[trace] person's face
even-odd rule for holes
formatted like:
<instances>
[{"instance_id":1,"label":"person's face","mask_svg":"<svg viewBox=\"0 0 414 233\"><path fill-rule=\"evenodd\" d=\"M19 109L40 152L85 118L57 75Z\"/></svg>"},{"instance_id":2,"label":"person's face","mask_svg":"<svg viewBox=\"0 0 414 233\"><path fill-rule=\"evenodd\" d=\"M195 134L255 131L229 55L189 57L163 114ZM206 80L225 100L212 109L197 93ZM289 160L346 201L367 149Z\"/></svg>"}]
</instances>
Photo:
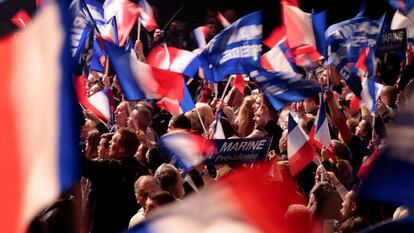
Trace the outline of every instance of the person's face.
<instances>
[{"instance_id":1,"label":"person's face","mask_svg":"<svg viewBox=\"0 0 414 233\"><path fill-rule=\"evenodd\" d=\"M145 212L145 216L149 216L147 215L150 214L153 210L159 206L156 202L149 198L147 198L145 205L145 209L144 207Z\"/></svg>"},{"instance_id":2,"label":"person's face","mask_svg":"<svg viewBox=\"0 0 414 233\"><path fill-rule=\"evenodd\" d=\"M305 111L306 113L310 113L314 111L318 108L318 105L313 101L308 98L306 98L303 102Z\"/></svg>"},{"instance_id":3,"label":"person's face","mask_svg":"<svg viewBox=\"0 0 414 233\"><path fill-rule=\"evenodd\" d=\"M171 119L168 124L168 127L167 132L170 132L174 130L173 123L173 122Z\"/></svg>"},{"instance_id":4,"label":"person's face","mask_svg":"<svg viewBox=\"0 0 414 233\"><path fill-rule=\"evenodd\" d=\"M361 120L356 128L355 135L361 137L367 136L366 135L367 133L365 127L364 128L365 122L365 120L362 120L362 122Z\"/></svg>"},{"instance_id":5,"label":"person's face","mask_svg":"<svg viewBox=\"0 0 414 233\"><path fill-rule=\"evenodd\" d=\"M345 218L349 216L352 212L352 199L351 201L352 194L353 193L349 192L345 195L343 202L342 203L342 207L340 211L343 217Z\"/></svg>"},{"instance_id":6,"label":"person's face","mask_svg":"<svg viewBox=\"0 0 414 233\"><path fill-rule=\"evenodd\" d=\"M112 138L110 142L109 150L109 154L110 158L114 158L118 156L120 151L119 140L120 142L121 134L117 133L115 133Z\"/></svg>"},{"instance_id":7,"label":"person's face","mask_svg":"<svg viewBox=\"0 0 414 233\"><path fill-rule=\"evenodd\" d=\"M137 121L138 115L137 110L133 110L128 118L127 123L128 127L132 129L138 130L137 127L138 127L138 123Z\"/></svg>"},{"instance_id":8,"label":"person's face","mask_svg":"<svg viewBox=\"0 0 414 233\"><path fill-rule=\"evenodd\" d=\"M127 126L127 122L128 114L127 107L126 103L122 103L118 105L114 113L115 115L115 119L118 125L122 127L123 127Z\"/></svg>"},{"instance_id":9,"label":"person's face","mask_svg":"<svg viewBox=\"0 0 414 233\"><path fill-rule=\"evenodd\" d=\"M106 138L101 138L99 143L98 150L98 156L103 159L107 159L109 154L109 147L107 148L105 148L105 144L107 143L108 139Z\"/></svg>"},{"instance_id":10,"label":"person's face","mask_svg":"<svg viewBox=\"0 0 414 233\"><path fill-rule=\"evenodd\" d=\"M146 204L148 197L149 194L155 192L160 191L160 188L156 186L157 185L152 182L148 181L144 181L140 183L135 188L135 194L138 204L142 206L144 209L145 211Z\"/></svg>"},{"instance_id":11,"label":"person's face","mask_svg":"<svg viewBox=\"0 0 414 233\"><path fill-rule=\"evenodd\" d=\"M81 130L81 138L84 140L86 140L88 134L94 127L92 120L88 119L85 123Z\"/></svg>"}]
</instances>

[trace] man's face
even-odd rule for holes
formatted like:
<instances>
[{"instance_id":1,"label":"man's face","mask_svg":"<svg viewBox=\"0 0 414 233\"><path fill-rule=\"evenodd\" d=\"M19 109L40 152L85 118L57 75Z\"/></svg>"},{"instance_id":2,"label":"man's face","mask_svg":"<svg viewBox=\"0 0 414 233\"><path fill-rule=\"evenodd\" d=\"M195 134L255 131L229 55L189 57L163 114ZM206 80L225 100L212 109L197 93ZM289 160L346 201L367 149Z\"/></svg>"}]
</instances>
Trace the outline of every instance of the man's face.
<instances>
[{"instance_id":1,"label":"man's face","mask_svg":"<svg viewBox=\"0 0 414 233\"><path fill-rule=\"evenodd\" d=\"M103 159L107 159L109 156L109 147L105 147L109 139L105 138L101 138L99 143L98 150L98 156Z\"/></svg>"},{"instance_id":2,"label":"man's face","mask_svg":"<svg viewBox=\"0 0 414 233\"><path fill-rule=\"evenodd\" d=\"M120 149L119 143L121 136L121 134L117 133L115 133L112 138L110 142L109 151L109 157L111 158L115 158L119 155Z\"/></svg>"},{"instance_id":3,"label":"man's face","mask_svg":"<svg viewBox=\"0 0 414 233\"><path fill-rule=\"evenodd\" d=\"M133 110L128 118L127 122L127 126L132 129L137 130L138 130L138 112L135 108L135 110Z\"/></svg>"},{"instance_id":4,"label":"man's face","mask_svg":"<svg viewBox=\"0 0 414 233\"><path fill-rule=\"evenodd\" d=\"M159 187L153 181L149 181L145 180L141 182L135 187L135 194L138 204L145 208L148 197L149 194L154 192L161 191Z\"/></svg>"},{"instance_id":5,"label":"man's face","mask_svg":"<svg viewBox=\"0 0 414 233\"><path fill-rule=\"evenodd\" d=\"M144 211L145 215L145 216L149 216L147 215L150 214L153 210L159 206L158 203L153 200L149 198L147 198L145 205L145 213Z\"/></svg>"}]
</instances>

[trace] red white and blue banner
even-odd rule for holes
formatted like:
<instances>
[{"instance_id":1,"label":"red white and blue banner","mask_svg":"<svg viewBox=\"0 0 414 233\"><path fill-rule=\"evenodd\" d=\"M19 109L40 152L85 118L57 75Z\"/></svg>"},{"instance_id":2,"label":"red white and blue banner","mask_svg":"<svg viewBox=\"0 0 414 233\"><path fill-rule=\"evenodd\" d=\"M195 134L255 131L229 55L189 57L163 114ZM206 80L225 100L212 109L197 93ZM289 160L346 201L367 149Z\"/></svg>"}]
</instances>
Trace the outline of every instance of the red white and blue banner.
<instances>
[{"instance_id":1,"label":"red white and blue banner","mask_svg":"<svg viewBox=\"0 0 414 233\"><path fill-rule=\"evenodd\" d=\"M80 179L78 147L79 128L76 122L77 104L72 82L69 25L70 15L64 1L48 1L26 27L15 34L0 38L0 69L2 73L2 85L0 85L0 110L4 113L0 122L0 127L4 133L0 140L1 155L0 160L0 182L5 185L0 200L1 211L0 232L20 233L26 231L30 222L43 209L50 204L64 191Z\"/></svg>"}]
</instances>

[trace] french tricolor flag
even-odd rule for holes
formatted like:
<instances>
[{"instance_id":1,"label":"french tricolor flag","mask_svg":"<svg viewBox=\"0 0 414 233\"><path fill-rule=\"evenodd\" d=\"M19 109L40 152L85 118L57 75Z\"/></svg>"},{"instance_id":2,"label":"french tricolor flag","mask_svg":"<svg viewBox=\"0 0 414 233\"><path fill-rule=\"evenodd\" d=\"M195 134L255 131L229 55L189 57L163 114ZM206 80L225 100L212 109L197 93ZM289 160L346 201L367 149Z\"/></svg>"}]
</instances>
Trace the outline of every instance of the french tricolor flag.
<instances>
[{"instance_id":1,"label":"french tricolor flag","mask_svg":"<svg viewBox=\"0 0 414 233\"><path fill-rule=\"evenodd\" d=\"M303 12L300 8L286 4L282 4L283 10L283 21L286 32L288 46L294 51L295 63L301 66L308 66L312 63L316 62L322 57L318 51L316 50L317 46L312 20L312 15L308 13Z\"/></svg>"},{"instance_id":2,"label":"french tricolor flag","mask_svg":"<svg viewBox=\"0 0 414 233\"><path fill-rule=\"evenodd\" d=\"M350 107L353 109L358 109L362 106L368 108L371 112L375 112L376 110L377 105L377 101L381 92L383 88L383 85L379 83L375 82L375 78L368 78L362 77L361 80L362 90L360 94L361 98L360 100L355 94L353 98L352 98Z\"/></svg>"},{"instance_id":3,"label":"french tricolor flag","mask_svg":"<svg viewBox=\"0 0 414 233\"><path fill-rule=\"evenodd\" d=\"M103 39L117 45L119 44L118 31L117 25L116 18L114 15L107 23L103 28L103 30L101 30L101 35L100 35L102 38Z\"/></svg>"},{"instance_id":4,"label":"french tricolor flag","mask_svg":"<svg viewBox=\"0 0 414 233\"><path fill-rule=\"evenodd\" d=\"M215 147L213 143L199 135L191 133L185 130L175 130L171 132L166 134L165 134L160 138L159 142L160 148L164 155L168 156L171 160L175 160L175 161L179 167L186 171L190 170L205 160L206 157L215 151Z\"/></svg>"},{"instance_id":5,"label":"french tricolor flag","mask_svg":"<svg viewBox=\"0 0 414 233\"><path fill-rule=\"evenodd\" d=\"M140 11L138 5L134 3L129 0L106 0L103 6L104 10L104 16L106 21L108 21L115 15L118 29L119 45L124 46L127 39L131 30L138 18Z\"/></svg>"},{"instance_id":6,"label":"french tricolor flag","mask_svg":"<svg viewBox=\"0 0 414 233\"><path fill-rule=\"evenodd\" d=\"M308 136L303 130L303 129L299 127L293 118L289 113L288 124L288 133L287 140L288 150L287 148L289 163L290 171L293 177L295 176L301 171L310 163L311 163L315 155L314 149L313 149L310 138Z\"/></svg>"},{"instance_id":7,"label":"french tricolor flag","mask_svg":"<svg viewBox=\"0 0 414 233\"><path fill-rule=\"evenodd\" d=\"M325 103L322 95L320 93L320 105L316 118L316 120L309 135L314 145L320 149L321 151L323 147L324 147L328 148L328 152L330 156L334 159L333 148L332 149L331 139L328 122L327 116L326 114Z\"/></svg>"},{"instance_id":8,"label":"french tricolor flag","mask_svg":"<svg viewBox=\"0 0 414 233\"><path fill-rule=\"evenodd\" d=\"M79 133L76 117L77 108L71 73L72 62L70 53L69 22L70 17L67 6L60 1L47 1L26 26L17 33L3 36L0 40L0 69L2 73L2 83L0 87L0 109L2 113L0 128L3 132L0 141L1 154L0 159L0 182L3 186L0 201L0 232L16 233L27 232L29 224L39 212L55 201L63 191L64 191L80 180L78 143Z\"/></svg>"},{"instance_id":9,"label":"french tricolor flag","mask_svg":"<svg viewBox=\"0 0 414 233\"><path fill-rule=\"evenodd\" d=\"M147 58L147 63L151 66L166 70L169 70L174 72L181 73L189 77L192 77L197 74L200 66L200 61L197 54L192 52L164 45L159 45L153 48Z\"/></svg>"},{"instance_id":10,"label":"french tricolor flag","mask_svg":"<svg viewBox=\"0 0 414 233\"><path fill-rule=\"evenodd\" d=\"M206 25L202 26L200 26L193 30L193 35L199 49L200 48L204 48L206 45L207 44L206 41L207 36L210 30L208 26Z\"/></svg>"},{"instance_id":11,"label":"french tricolor flag","mask_svg":"<svg viewBox=\"0 0 414 233\"><path fill-rule=\"evenodd\" d=\"M188 85L184 85L184 96L182 100L180 102L179 100L166 97L163 98L156 103L158 107L165 110L169 112L173 115L177 115L190 111L195 108L195 105L187 86Z\"/></svg>"},{"instance_id":12,"label":"french tricolor flag","mask_svg":"<svg viewBox=\"0 0 414 233\"><path fill-rule=\"evenodd\" d=\"M161 232L178 233L211 232L229 232L246 233L309 232L310 227L316 232L322 232L316 225L310 226L308 218L291 218L290 222L285 217L288 207L294 204L306 205L306 198L300 193L293 180L287 176L283 176L283 171L277 166L268 166L271 164L265 164L242 169L223 178L194 194L187 197L183 200L160 208L148 217L141 223L128 231L128 233L154 233ZM292 220L295 219L294 225Z\"/></svg>"},{"instance_id":13,"label":"french tricolor flag","mask_svg":"<svg viewBox=\"0 0 414 233\"><path fill-rule=\"evenodd\" d=\"M90 110L97 116L105 123L110 123L112 118L112 114L113 104L111 104L111 100L112 92L106 89L100 91L88 97L86 91L86 79L85 75L80 75L82 76L75 77L75 89L77 93L78 102L80 103L83 108Z\"/></svg>"},{"instance_id":14,"label":"french tricolor flag","mask_svg":"<svg viewBox=\"0 0 414 233\"><path fill-rule=\"evenodd\" d=\"M270 50L261 56L261 63L263 68L269 71L283 72L291 74L295 74L295 70L293 60L293 56L290 50L286 45L286 37L285 37L280 41Z\"/></svg>"},{"instance_id":15,"label":"french tricolor flag","mask_svg":"<svg viewBox=\"0 0 414 233\"><path fill-rule=\"evenodd\" d=\"M140 10L140 14L139 18L140 22L144 28L148 31L152 31L158 28L159 28L155 20L152 9L149 3L145 0L140 0L139 4Z\"/></svg>"},{"instance_id":16,"label":"french tricolor flag","mask_svg":"<svg viewBox=\"0 0 414 233\"><path fill-rule=\"evenodd\" d=\"M145 63L140 62L136 57L124 50L124 48L118 47L108 42L104 42L106 48L113 68L119 79L126 100L137 100L146 98L149 99L159 99L163 97L166 97L178 100L182 99L184 95L184 78L181 74L153 67Z\"/></svg>"}]
</instances>

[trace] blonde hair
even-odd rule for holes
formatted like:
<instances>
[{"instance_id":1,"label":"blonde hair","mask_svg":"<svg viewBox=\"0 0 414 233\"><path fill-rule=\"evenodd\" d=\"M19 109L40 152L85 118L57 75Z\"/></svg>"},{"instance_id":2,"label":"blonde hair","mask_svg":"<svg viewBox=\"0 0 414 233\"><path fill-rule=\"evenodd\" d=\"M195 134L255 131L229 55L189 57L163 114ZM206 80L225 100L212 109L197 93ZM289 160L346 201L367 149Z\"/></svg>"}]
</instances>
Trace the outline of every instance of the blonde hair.
<instances>
[{"instance_id":1,"label":"blonde hair","mask_svg":"<svg viewBox=\"0 0 414 233\"><path fill-rule=\"evenodd\" d=\"M204 133L204 131L199 118L195 109L194 109L190 111L185 113L184 115L191 121L191 129L196 133L200 134L200 135ZM202 118L203 122L205 121L203 115L202 116L200 112L201 120Z\"/></svg>"},{"instance_id":2,"label":"blonde hair","mask_svg":"<svg viewBox=\"0 0 414 233\"><path fill-rule=\"evenodd\" d=\"M204 125L207 127L211 125L211 123L215 120L215 116L211 107L206 103L196 103L196 107L202 117Z\"/></svg>"},{"instance_id":3,"label":"blonde hair","mask_svg":"<svg viewBox=\"0 0 414 233\"><path fill-rule=\"evenodd\" d=\"M247 136L253 131L254 127L254 123L253 119L254 115L253 109L253 105L258 95L251 95L245 97L242 104L240 108L237 116L235 120L235 122L237 126L237 133L238 131L240 137L245 137Z\"/></svg>"}]
</instances>

